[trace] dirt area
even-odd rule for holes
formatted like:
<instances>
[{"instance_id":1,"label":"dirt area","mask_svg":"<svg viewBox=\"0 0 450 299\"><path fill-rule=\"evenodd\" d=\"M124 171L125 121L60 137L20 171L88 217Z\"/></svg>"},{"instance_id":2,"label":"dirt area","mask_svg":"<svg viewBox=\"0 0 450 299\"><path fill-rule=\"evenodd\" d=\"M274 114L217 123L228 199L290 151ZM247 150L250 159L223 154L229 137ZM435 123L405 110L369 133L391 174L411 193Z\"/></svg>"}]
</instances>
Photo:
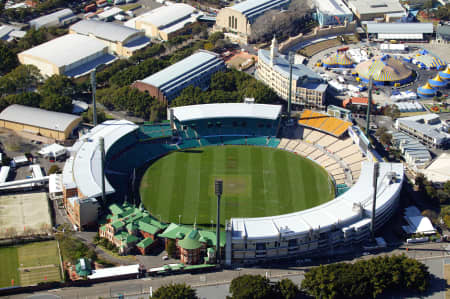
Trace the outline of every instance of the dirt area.
<instances>
[{"instance_id":1,"label":"dirt area","mask_svg":"<svg viewBox=\"0 0 450 299\"><path fill-rule=\"evenodd\" d=\"M0 238L10 238L16 236L45 233L51 229L51 219L46 192L34 192L32 193L16 194L0 196Z\"/></svg>"},{"instance_id":2,"label":"dirt area","mask_svg":"<svg viewBox=\"0 0 450 299\"><path fill-rule=\"evenodd\" d=\"M320 42L307 46L304 48L298 51L298 53L304 56L309 57L313 56L318 53L326 49L327 49L338 46L342 44L341 40L340 42L336 37L336 39L332 39Z\"/></svg>"},{"instance_id":3,"label":"dirt area","mask_svg":"<svg viewBox=\"0 0 450 299\"><path fill-rule=\"evenodd\" d=\"M239 70L247 68L251 66L256 62L257 62L258 58L256 55L253 55L246 52L242 52L240 51L235 54L229 57L225 60L227 65ZM247 67L246 68L243 64L249 59L253 59L254 62L247 65Z\"/></svg>"}]
</instances>

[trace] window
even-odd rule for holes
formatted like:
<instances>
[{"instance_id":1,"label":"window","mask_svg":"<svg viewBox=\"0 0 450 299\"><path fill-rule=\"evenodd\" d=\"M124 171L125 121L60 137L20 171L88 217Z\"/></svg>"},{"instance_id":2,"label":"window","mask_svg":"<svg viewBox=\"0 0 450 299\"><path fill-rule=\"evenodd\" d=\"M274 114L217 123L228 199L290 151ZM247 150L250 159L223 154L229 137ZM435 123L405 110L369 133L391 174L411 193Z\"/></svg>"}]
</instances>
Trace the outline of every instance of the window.
<instances>
[{"instance_id":1,"label":"window","mask_svg":"<svg viewBox=\"0 0 450 299\"><path fill-rule=\"evenodd\" d=\"M229 16L229 27L232 27L232 18L233 17Z\"/></svg>"},{"instance_id":2,"label":"window","mask_svg":"<svg viewBox=\"0 0 450 299\"><path fill-rule=\"evenodd\" d=\"M237 18L235 18L234 21L234 28L237 29Z\"/></svg>"}]
</instances>

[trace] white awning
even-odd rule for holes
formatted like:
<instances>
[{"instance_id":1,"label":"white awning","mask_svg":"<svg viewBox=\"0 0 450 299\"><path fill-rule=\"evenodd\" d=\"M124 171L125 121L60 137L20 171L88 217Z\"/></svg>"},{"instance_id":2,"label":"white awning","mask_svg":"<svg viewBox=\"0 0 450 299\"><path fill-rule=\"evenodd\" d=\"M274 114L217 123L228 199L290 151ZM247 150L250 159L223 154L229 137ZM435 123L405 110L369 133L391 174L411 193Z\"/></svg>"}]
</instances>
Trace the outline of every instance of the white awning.
<instances>
[{"instance_id":1,"label":"white awning","mask_svg":"<svg viewBox=\"0 0 450 299\"><path fill-rule=\"evenodd\" d=\"M384 39L395 40L397 39L402 40L406 39L415 40L422 40L423 38L423 34L421 33L397 33L393 34L387 33L379 33L378 35L378 39Z\"/></svg>"}]
</instances>

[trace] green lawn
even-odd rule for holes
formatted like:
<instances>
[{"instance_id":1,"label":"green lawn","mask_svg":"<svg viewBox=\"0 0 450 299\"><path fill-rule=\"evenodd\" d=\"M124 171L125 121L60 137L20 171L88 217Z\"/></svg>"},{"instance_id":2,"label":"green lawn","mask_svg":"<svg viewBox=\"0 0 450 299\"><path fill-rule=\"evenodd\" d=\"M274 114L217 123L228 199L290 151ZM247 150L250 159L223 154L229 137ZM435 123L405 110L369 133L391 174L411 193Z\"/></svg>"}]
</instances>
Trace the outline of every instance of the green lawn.
<instances>
[{"instance_id":1,"label":"green lawn","mask_svg":"<svg viewBox=\"0 0 450 299\"><path fill-rule=\"evenodd\" d=\"M15 246L7 247L0 247L0 263L1 267L0 276L0 287L6 287L11 286L11 280L14 279L14 285L21 285L23 286L36 284L40 282L51 281L61 281L59 254L57 248L56 241L46 241L44 242L38 242Z\"/></svg>"},{"instance_id":2,"label":"green lawn","mask_svg":"<svg viewBox=\"0 0 450 299\"><path fill-rule=\"evenodd\" d=\"M7 287L12 286L12 280L14 280L14 285L20 285L19 274L18 269L18 256L17 247L0 247L0 263L1 267L0 276L0 287Z\"/></svg>"},{"instance_id":3,"label":"green lawn","mask_svg":"<svg viewBox=\"0 0 450 299\"><path fill-rule=\"evenodd\" d=\"M211 220L215 220L216 206L216 200L214 194L214 179L219 178L224 179L224 189L221 204L222 224L232 217L258 217L282 214L307 209L330 200L334 197L334 188L326 171L312 161L282 150L268 148L247 146L212 146L183 151L178 151L162 158L150 166L144 175L141 184L141 197L146 208L157 217L161 216L163 221L178 223L178 215L182 215L181 222L187 224L192 224L196 220L198 225L209 226Z\"/></svg>"}]
</instances>

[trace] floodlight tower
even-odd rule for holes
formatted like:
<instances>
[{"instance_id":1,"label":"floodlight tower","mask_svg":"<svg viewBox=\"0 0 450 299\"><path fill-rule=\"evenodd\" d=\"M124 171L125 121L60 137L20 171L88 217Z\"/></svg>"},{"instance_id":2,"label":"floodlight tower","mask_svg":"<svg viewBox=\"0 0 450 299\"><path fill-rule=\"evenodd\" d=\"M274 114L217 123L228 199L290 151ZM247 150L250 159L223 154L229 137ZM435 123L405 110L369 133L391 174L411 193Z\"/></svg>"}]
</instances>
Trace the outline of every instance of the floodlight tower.
<instances>
[{"instance_id":1,"label":"floodlight tower","mask_svg":"<svg viewBox=\"0 0 450 299\"><path fill-rule=\"evenodd\" d=\"M104 204L106 203L105 180L105 152L104 139L103 137L99 137L99 143L101 154L101 184L102 194L101 192L102 200L102 204Z\"/></svg>"},{"instance_id":2,"label":"floodlight tower","mask_svg":"<svg viewBox=\"0 0 450 299\"><path fill-rule=\"evenodd\" d=\"M96 69L95 69L91 72L90 76L91 86L92 97L93 113L93 125L96 126L97 124L97 120L96 101Z\"/></svg>"},{"instance_id":3,"label":"floodlight tower","mask_svg":"<svg viewBox=\"0 0 450 299\"><path fill-rule=\"evenodd\" d=\"M292 68L294 61L294 53L291 51L290 50L288 55L289 67L289 86L288 103L288 107L287 109L288 117L290 120L291 114L291 109L292 91Z\"/></svg>"},{"instance_id":4,"label":"floodlight tower","mask_svg":"<svg viewBox=\"0 0 450 299\"><path fill-rule=\"evenodd\" d=\"M377 184L379 172L379 163L375 161L373 171L373 191L372 208L371 223L370 227L372 240L375 240L375 224L376 202L377 188Z\"/></svg>"},{"instance_id":5,"label":"floodlight tower","mask_svg":"<svg viewBox=\"0 0 450 299\"><path fill-rule=\"evenodd\" d=\"M367 138L369 138L370 122L370 117L372 102L372 94L373 82L373 78L372 75L369 79L368 92L368 104L367 108L366 125L366 134Z\"/></svg>"},{"instance_id":6,"label":"floodlight tower","mask_svg":"<svg viewBox=\"0 0 450 299\"><path fill-rule=\"evenodd\" d=\"M223 192L223 181L219 179L215 179L215 194L217 197L217 209L216 238L216 264L220 264L220 257L221 259L220 250L220 202L221 196Z\"/></svg>"}]
</instances>

